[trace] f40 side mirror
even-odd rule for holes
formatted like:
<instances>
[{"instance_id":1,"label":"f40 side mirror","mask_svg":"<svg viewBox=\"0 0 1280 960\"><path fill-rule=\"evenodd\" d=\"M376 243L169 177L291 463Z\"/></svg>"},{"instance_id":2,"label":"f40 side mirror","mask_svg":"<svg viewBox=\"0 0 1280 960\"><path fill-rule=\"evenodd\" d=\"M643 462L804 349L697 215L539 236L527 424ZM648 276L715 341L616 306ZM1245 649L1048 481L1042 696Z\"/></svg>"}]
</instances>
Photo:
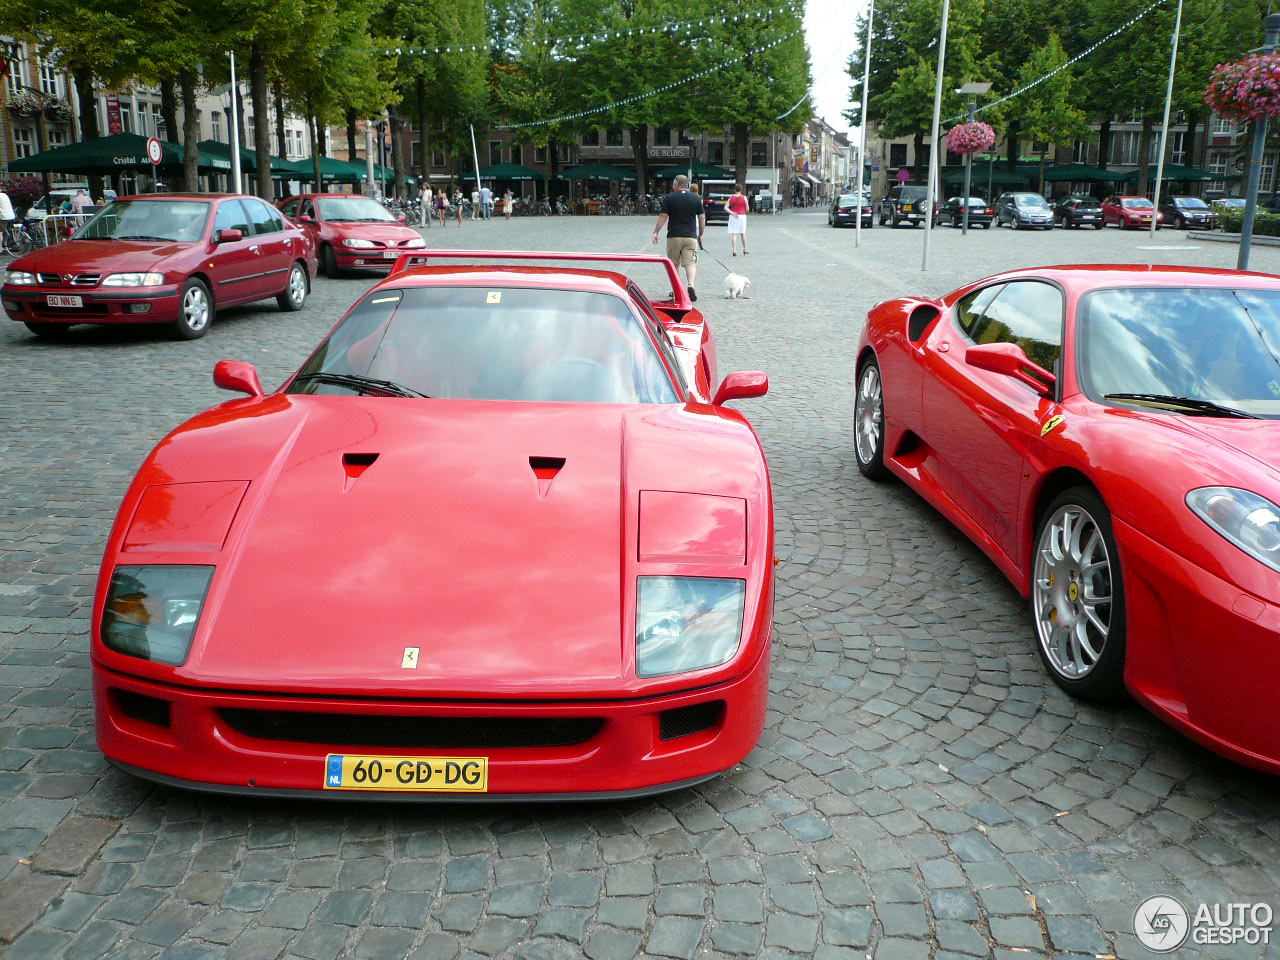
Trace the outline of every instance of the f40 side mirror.
<instances>
[{"instance_id":1,"label":"f40 side mirror","mask_svg":"<svg viewBox=\"0 0 1280 960\"><path fill-rule=\"evenodd\" d=\"M264 394L257 371L252 363L242 361L222 360L215 365L213 373L213 382L218 388L232 391L245 393L254 398L262 397Z\"/></svg>"},{"instance_id":2,"label":"f40 side mirror","mask_svg":"<svg viewBox=\"0 0 1280 960\"><path fill-rule=\"evenodd\" d=\"M725 376L714 397L712 404L718 406L733 400L761 397L767 393L769 387L767 374L757 371L740 371L730 373Z\"/></svg>"},{"instance_id":3,"label":"f40 side mirror","mask_svg":"<svg viewBox=\"0 0 1280 960\"><path fill-rule=\"evenodd\" d=\"M1013 343L991 343L968 347L965 354L965 362L972 366L1008 376L1030 387L1042 395L1050 395L1056 382L1056 376L1029 359L1021 347Z\"/></svg>"}]
</instances>

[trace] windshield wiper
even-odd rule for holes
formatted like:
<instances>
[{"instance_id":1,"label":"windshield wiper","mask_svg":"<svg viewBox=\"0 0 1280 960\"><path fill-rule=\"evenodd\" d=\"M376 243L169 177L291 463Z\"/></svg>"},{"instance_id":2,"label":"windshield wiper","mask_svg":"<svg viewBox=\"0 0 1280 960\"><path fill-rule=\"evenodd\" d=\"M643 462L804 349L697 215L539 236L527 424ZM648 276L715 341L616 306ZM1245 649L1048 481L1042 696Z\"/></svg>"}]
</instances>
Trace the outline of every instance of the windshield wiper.
<instances>
[{"instance_id":1,"label":"windshield wiper","mask_svg":"<svg viewBox=\"0 0 1280 960\"><path fill-rule=\"evenodd\" d=\"M151 241L174 242L171 238L146 235L129 235L113 238L119 240L132 240Z\"/></svg>"},{"instance_id":2,"label":"windshield wiper","mask_svg":"<svg viewBox=\"0 0 1280 960\"><path fill-rule=\"evenodd\" d=\"M1178 408L1191 415L1198 415L1258 419L1259 416L1245 411L1204 400L1160 394L1138 393L1113 393L1105 395L1104 399L1168 406Z\"/></svg>"},{"instance_id":3,"label":"windshield wiper","mask_svg":"<svg viewBox=\"0 0 1280 960\"><path fill-rule=\"evenodd\" d=\"M295 377L294 383L315 381L350 387L356 390L363 395L367 390L379 390L397 396L406 397L431 398L426 394L419 392L393 381L362 376L357 374L345 374L330 372L316 372Z\"/></svg>"}]
</instances>

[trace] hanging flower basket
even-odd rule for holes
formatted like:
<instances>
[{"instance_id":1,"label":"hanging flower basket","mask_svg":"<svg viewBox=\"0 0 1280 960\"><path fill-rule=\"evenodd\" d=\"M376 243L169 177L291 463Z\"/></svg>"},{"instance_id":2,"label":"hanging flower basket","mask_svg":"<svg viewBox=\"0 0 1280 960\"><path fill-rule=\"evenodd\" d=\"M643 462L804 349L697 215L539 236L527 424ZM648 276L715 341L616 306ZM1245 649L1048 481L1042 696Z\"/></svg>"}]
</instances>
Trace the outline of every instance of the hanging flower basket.
<instances>
[{"instance_id":1,"label":"hanging flower basket","mask_svg":"<svg viewBox=\"0 0 1280 960\"><path fill-rule=\"evenodd\" d=\"M1239 62L1215 66L1204 100L1219 115L1236 120L1247 121L1280 116L1280 54L1253 55Z\"/></svg>"},{"instance_id":2,"label":"hanging flower basket","mask_svg":"<svg viewBox=\"0 0 1280 960\"><path fill-rule=\"evenodd\" d=\"M948 131L946 141L948 151L962 155L972 154L988 150L995 144L995 133L991 126L982 122L974 122L957 125Z\"/></svg>"},{"instance_id":3,"label":"hanging flower basket","mask_svg":"<svg viewBox=\"0 0 1280 960\"><path fill-rule=\"evenodd\" d=\"M11 94L6 105L7 110L13 118L18 119L35 116L39 113L42 105L40 98L31 91L21 90L16 93Z\"/></svg>"},{"instance_id":4,"label":"hanging flower basket","mask_svg":"<svg viewBox=\"0 0 1280 960\"><path fill-rule=\"evenodd\" d=\"M47 99L43 109L46 120L58 123L69 123L73 116L72 108L67 102L60 99Z\"/></svg>"}]
</instances>

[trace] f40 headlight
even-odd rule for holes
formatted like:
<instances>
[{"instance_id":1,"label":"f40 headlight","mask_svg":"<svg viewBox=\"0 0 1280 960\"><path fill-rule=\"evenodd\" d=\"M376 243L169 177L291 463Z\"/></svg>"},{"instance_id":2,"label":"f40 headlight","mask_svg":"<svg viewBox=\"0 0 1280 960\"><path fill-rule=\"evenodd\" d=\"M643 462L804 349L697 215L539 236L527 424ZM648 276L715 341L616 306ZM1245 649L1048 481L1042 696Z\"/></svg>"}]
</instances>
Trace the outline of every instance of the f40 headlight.
<instances>
[{"instance_id":1,"label":"f40 headlight","mask_svg":"<svg viewBox=\"0 0 1280 960\"><path fill-rule=\"evenodd\" d=\"M1232 487L1206 487L1193 490L1185 496L1188 506L1212 528L1237 547L1274 570L1280 571L1280 507L1254 492Z\"/></svg>"},{"instance_id":2,"label":"f40 headlight","mask_svg":"<svg viewBox=\"0 0 1280 960\"><path fill-rule=\"evenodd\" d=\"M138 565L115 567L112 577L102 617L101 638L106 647L119 653L155 662L177 666L186 660L214 569L207 565Z\"/></svg>"},{"instance_id":3,"label":"f40 headlight","mask_svg":"<svg viewBox=\"0 0 1280 960\"><path fill-rule=\"evenodd\" d=\"M638 677L647 678L686 673L726 663L738 650L742 633L746 583L742 580L698 577L651 576L638 578L636 641L636 669Z\"/></svg>"}]
</instances>

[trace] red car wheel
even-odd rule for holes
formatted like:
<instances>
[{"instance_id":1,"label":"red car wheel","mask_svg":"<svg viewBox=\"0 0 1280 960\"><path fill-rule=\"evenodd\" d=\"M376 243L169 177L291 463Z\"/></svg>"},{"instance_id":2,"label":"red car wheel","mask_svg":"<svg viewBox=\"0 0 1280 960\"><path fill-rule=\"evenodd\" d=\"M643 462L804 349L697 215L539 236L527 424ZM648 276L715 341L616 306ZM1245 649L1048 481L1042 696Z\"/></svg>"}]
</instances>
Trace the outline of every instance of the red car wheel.
<instances>
[{"instance_id":1,"label":"red car wheel","mask_svg":"<svg viewBox=\"0 0 1280 960\"><path fill-rule=\"evenodd\" d=\"M1055 683L1073 696L1089 699L1110 699L1122 695L1125 652L1125 603L1118 551L1112 532L1109 510L1092 488L1076 487L1059 494L1044 511L1038 527L1030 599L1038 640L1038 650Z\"/></svg>"}]
</instances>

